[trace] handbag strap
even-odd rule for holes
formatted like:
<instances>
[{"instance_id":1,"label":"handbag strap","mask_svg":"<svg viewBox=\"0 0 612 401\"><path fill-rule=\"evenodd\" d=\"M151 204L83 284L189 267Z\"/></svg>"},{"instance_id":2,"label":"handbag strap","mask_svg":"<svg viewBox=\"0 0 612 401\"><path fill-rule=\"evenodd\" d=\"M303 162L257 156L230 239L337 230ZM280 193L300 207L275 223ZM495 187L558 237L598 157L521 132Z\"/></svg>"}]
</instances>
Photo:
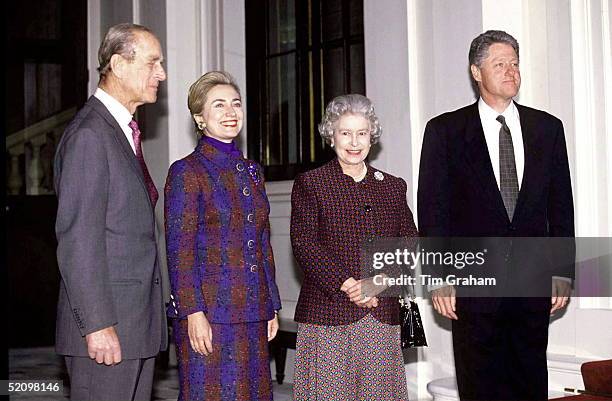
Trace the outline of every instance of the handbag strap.
<instances>
[{"instance_id":1,"label":"handbag strap","mask_svg":"<svg viewBox=\"0 0 612 401\"><path fill-rule=\"evenodd\" d=\"M410 285L411 291L408 291L407 287L406 285L402 285L400 291L400 298L402 298L405 300L413 300L414 296L414 285Z\"/></svg>"}]
</instances>

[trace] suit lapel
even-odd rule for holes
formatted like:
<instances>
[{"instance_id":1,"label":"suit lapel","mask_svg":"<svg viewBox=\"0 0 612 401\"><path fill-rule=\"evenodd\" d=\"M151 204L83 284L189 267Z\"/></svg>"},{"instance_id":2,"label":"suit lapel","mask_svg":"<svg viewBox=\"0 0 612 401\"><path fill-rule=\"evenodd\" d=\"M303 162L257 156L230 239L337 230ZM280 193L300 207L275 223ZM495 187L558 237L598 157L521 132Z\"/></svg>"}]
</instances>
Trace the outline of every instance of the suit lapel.
<instances>
[{"instance_id":1,"label":"suit lapel","mask_svg":"<svg viewBox=\"0 0 612 401\"><path fill-rule=\"evenodd\" d=\"M478 103L476 102L472 107L467 118L466 131L466 159L471 168L473 175L479 183L482 189L485 198L494 205L494 208L507 220L508 218L500 191L496 181L485 138L484 133L478 110Z\"/></svg>"},{"instance_id":2,"label":"suit lapel","mask_svg":"<svg viewBox=\"0 0 612 401\"><path fill-rule=\"evenodd\" d=\"M539 133L537 129L536 123L527 109L515 103L519 112L523 141L525 162L522 182L518 197L514 215L517 216L521 213L530 194L534 193L538 186L538 179L537 175L539 168L540 157L537 152L538 144L537 146Z\"/></svg>"},{"instance_id":3,"label":"suit lapel","mask_svg":"<svg viewBox=\"0 0 612 401\"><path fill-rule=\"evenodd\" d=\"M112 128L113 136L119 145L124 156L128 161L135 174L136 174L141 184L143 189L147 194L147 198L150 202L148 190L145 182L143 172L131 146L128 141L123 131L115 119L110 113L103 103L93 96L92 96L89 101L94 109L97 111Z\"/></svg>"}]
</instances>

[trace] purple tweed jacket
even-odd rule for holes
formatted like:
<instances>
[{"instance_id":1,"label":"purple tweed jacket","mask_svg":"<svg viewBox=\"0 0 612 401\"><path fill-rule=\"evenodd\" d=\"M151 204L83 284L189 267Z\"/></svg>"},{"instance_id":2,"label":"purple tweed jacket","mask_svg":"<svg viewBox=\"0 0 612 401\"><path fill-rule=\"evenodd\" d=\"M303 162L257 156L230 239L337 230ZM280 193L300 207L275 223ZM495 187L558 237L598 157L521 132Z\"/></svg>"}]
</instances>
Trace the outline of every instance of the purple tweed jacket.
<instances>
[{"instance_id":1,"label":"purple tweed jacket","mask_svg":"<svg viewBox=\"0 0 612 401\"><path fill-rule=\"evenodd\" d=\"M171 165L165 187L165 223L168 266L171 288L171 297L167 312L169 317L181 319L192 313L203 311L211 323L232 323L270 320L281 306L278 290L275 280L275 268L273 254L270 243L269 206L260 167L255 162L242 158L233 157L200 140L194 152Z\"/></svg>"},{"instance_id":2,"label":"purple tweed jacket","mask_svg":"<svg viewBox=\"0 0 612 401\"><path fill-rule=\"evenodd\" d=\"M369 166L366 177L358 183L343 173L338 161L334 159L325 165L297 177L292 190L291 237L294 256L305 274L295 313L295 321L323 325L345 325L357 321L369 313L382 322L389 324L399 324L399 306L397 297L381 297L378 308L371 309L356 307L339 288L349 277L360 278L361 245L367 238L382 237L414 237L418 235L406 198L407 186L405 181Z\"/></svg>"}]
</instances>

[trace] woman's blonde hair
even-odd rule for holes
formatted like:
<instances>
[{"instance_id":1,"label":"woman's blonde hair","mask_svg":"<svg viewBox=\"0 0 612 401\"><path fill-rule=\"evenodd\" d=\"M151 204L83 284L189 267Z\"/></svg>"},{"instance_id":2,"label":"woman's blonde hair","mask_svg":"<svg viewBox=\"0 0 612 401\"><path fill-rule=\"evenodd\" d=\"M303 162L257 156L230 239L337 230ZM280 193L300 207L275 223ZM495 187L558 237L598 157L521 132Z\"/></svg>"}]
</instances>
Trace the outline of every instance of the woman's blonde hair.
<instances>
[{"instance_id":1,"label":"woman's blonde hair","mask_svg":"<svg viewBox=\"0 0 612 401\"><path fill-rule=\"evenodd\" d=\"M203 75L190 86L188 94L188 107L192 116L198 115L202 112L207 99L208 94L212 88L218 85L229 85L233 87L240 96L240 89L232 75L224 71L210 71ZM202 131L198 126L196 122L196 128L201 135Z\"/></svg>"}]
</instances>

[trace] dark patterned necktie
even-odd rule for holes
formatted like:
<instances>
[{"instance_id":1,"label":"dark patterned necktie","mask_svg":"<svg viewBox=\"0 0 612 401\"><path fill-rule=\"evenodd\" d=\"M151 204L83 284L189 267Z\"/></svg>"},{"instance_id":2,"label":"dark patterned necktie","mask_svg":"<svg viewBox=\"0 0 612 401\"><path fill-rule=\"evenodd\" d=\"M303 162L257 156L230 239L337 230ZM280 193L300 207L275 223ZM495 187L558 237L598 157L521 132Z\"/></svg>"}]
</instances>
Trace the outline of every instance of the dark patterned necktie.
<instances>
[{"instance_id":1,"label":"dark patterned necktie","mask_svg":"<svg viewBox=\"0 0 612 401\"><path fill-rule=\"evenodd\" d=\"M138 160L142 170L149 195L153 208L155 208L156 203L158 199L158 192L152 179L150 175L143 156L141 144L141 132L136 121L132 120L128 125L132 130L132 134L134 142L137 160Z\"/></svg>"},{"instance_id":2,"label":"dark patterned necktie","mask_svg":"<svg viewBox=\"0 0 612 401\"><path fill-rule=\"evenodd\" d=\"M505 121L504 116L500 115L495 119L502 124L499 133L499 155L500 177L500 190L506 211L511 222L512 221L515 209L519 191L518 179L517 174L513 144L510 130Z\"/></svg>"}]
</instances>

